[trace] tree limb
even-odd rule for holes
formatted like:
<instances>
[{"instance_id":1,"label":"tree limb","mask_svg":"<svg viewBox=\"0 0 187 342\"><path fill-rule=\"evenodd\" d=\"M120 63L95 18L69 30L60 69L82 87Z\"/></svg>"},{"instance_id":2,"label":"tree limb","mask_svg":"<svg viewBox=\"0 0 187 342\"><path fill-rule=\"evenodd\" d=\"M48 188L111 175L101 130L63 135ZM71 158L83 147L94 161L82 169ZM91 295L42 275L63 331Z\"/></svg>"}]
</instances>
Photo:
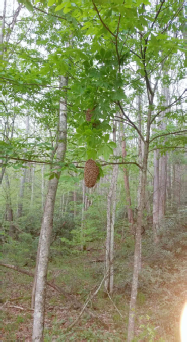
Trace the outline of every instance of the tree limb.
<instances>
[{"instance_id":1,"label":"tree limb","mask_svg":"<svg viewBox=\"0 0 187 342\"><path fill-rule=\"evenodd\" d=\"M165 111L170 108L174 105L180 100L181 100L183 95L187 90L187 87L183 92L176 100L166 107L163 107L165 108L161 110L155 115L154 116L151 121L151 125L153 123L156 118L157 117L164 111Z\"/></svg>"},{"instance_id":2,"label":"tree limb","mask_svg":"<svg viewBox=\"0 0 187 342\"><path fill-rule=\"evenodd\" d=\"M154 137L150 140L150 143L154 140L160 137L165 136L171 135L174 134L179 134L186 133L187 131L187 130L181 130L183 131L178 131L165 133L158 135Z\"/></svg>"},{"instance_id":3,"label":"tree limb","mask_svg":"<svg viewBox=\"0 0 187 342\"><path fill-rule=\"evenodd\" d=\"M92 1L94 8L95 9L102 24L112 36L116 37L116 36L109 28L104 22L101 17L98 9L93 0Z\"/></svg>"},{"instance_id":4,"label":"tree limb","mask_svg":"<svg viewBox=\"0 0 187 342\"><path fill-rule=\"evenodd\" d=\"M117 104L119 107L124 116L125 116L127 120L136 131L137 131L143 142L145 142L144 138L137 126L135 125L133 121L130 120L130 119L126 114L123 109L122 104L121 106L120 101L118 101Z\"/></svg>"}]
</instances>

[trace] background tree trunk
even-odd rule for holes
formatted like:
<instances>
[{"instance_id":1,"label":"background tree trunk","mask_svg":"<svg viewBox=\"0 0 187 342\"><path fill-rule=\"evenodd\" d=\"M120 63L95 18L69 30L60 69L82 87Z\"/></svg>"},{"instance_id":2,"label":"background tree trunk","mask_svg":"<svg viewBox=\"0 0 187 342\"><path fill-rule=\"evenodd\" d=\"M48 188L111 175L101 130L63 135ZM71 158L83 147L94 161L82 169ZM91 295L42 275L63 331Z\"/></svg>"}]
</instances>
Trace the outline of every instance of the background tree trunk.
<instances>
[{"instance_id":1,"label":"background tree trunk","mask_svg":"<svg viewBox=\"0 0 187 342\"><path fill-rule=\"evenodd\" d=\"M45 204L42 223L40 237L39 251L38 256L38 266L36 270L36 279L35 302L33 328L32 342L43 341L44 318L45 308L45 299L46 283L48 263L49 252L50 248L50 244L53 222L53 217L55 200L58 184L59 179L61 171L60 172L61 167L57 165L54 174L54 178L49 181L47 194ZM65 157L66 148L67 130L67 100L65 94L64 98L60 98L59 123L59 140L57 150L57 161L63 161ZM60 76L60 88L62 88L65 93L64 87L67 87L68 81L66 77Z\"/></svg>"},{"instance_id":2,"label":"background tree trunk","mask_svg":"<svg viewBox=\"0 0 187 342\"><path fill-rule=\"evenodd\" d=\"M114 273L114 269L113 265L114 259L114 227L115 221L116 199L117 180L118 172L118 165L114 165L113 168L111 183L107 199L107 227L106 246L106 250L105 271L106 276L105 281L105 288L108 293L111 294L113 293ZM116 125L114 125L113 134L113 141L116 142ZM114 156L116 153L116 148L114 151Z\"/></svg>"},{"instance_id":3,"label":"background tree trunk","mask_svg":"<svg viewBox=\"0 0 187 342\"><path fill-rule=\"evenodd\" d=\"M9 223L9 235L14 238L15 236L16 231L13 222L13 213L11 197L10 186L9 178L7 173L5 173L6 187L6 219Z\"/></svg>"},{"instance_id":4,"label":"background tree trunk","mask_svg":"<svg viewBox=\"0 0 187 342\"><path fill-rule=\"evenodd\" d=\"M131 225L133 225L134 221L133 218L133 214L131 198L130 190L129 179L129 174L127 168L124 167L123 169L124 177L124 181L126 194L127 204L128 220ZM126 139L124 130L124 126L122 124L121 131L121 139L122 155L122 159L124 162L127 155L126 144Z\"/></svg>"},{"instance_id":5,"label":"background tree trunk","mask_svg":"<svg viewBox=\"0 0 187 342\"><path fill-rule=\"evenodd\" d=\"M27 169L25 168L22 169L22 174L20 182L20 189L18 201L18 218L22 217L23 211L23 204L24 194L24 190L26 178ZM26 138L28 138L29 128L29 118L27 115L26 120Z\"/></svg>"},{"instance_id":6,"label":"background tree trunk","mask_svg":"<svg viewBox=\"0 0 187 342\"><path fill-rule=\"evenodd\" d=\"M151 107L147 114L147 122L146 139L144 142L144 148L143 163L141 173L140 185L141 183L140 192L140 199L138 209L138 213L136 230L135 239L134 264L133 271L133 276L131 292L130 307L129 312L128 335L127 341L130 342L134 339L135 316L136 302L137 298L138 288L138 278L140 269L141 257L141 234L143 219L143 215L145 204L145 195L147 176L148 155L149 149L150 130L151 124ZM149 105L153 104L154 95L149 95L150 100L149 101ZM148 93L149 94L149 92L147 89Z\"/></svg>"},{"instance_id":7,"label":"background tree trunk","mask_svg":"<svg viewBox=\"0 0 187 342\"><path fill-rule=\"evenodd\" d=\"M167 175L167 156L166 154L160 157L159 183L159 223L164 218L166 206L166 195ZM163 88L163 94L165 98L163 105L166 106L168 105L168 90L165 85ZM163 112L161 116L161 121L162 119L161 126L161 130L165 130L166 128L166 123L165 112Z\"/></svg>"},{"instance_id":8,"label":"background tree trunk","mask_svg":"<svg viewBox=\"0 0 187 342\"><path fill-rule=\"evenodd\" d=\"M83 252L84 248L84 242L85 244L84 237L84 220L85 204L85 187L86 189L84 180L83 178L82 185L82 208L81 223L81 249Z\"/></svg>"},{"instance_id":9,"label":"background tree trunk","mask_svg":"<svg viewBox=\"0 0 187 342\"><path fill-rule=\"evenodd\" d=\"M158 149L154 151L154 171L153 190L153 238L155 243L158 243L159 240L157 235L159 230L159 153Z\"/></svg>"},{"instance_id":10,"label":"background tree trunk","mask_svg":"<svg viewBox=\"0 0 187 342\"><path fill-rule=\"evenodd\" d=\"M34 192L35 176L35 164L33 164L31 170L31 183L32 181L31 186L31 199L30 206L31 210L33 208L34 198Z\"/></svg>"}]
</instances>

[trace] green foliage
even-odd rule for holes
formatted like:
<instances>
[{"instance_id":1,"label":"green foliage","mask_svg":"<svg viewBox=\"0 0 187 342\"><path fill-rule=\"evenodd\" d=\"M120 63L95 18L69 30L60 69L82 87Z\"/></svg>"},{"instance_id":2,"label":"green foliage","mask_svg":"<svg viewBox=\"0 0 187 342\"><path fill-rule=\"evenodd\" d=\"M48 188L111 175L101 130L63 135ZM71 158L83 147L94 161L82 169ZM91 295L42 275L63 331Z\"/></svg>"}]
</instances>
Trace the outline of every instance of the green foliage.
<instances>
[{"instance_id":1,"label":"green foliage","mask_svg":"<svg viewBox=\"0 0 187 342\"><path fill-rule=\"evenodd\" d=\"M3 249L4 257L5 257L12 262L14 262L19 265L23 266L24 265L29 265L31 266L35 261L36 254L37 250L38 239L37 238L33 239L31 235L28 233L23 233L19 235L19 240L14 240L10 237L8 237L6 242L3 245Z\"/></svg>"}]
</instances>

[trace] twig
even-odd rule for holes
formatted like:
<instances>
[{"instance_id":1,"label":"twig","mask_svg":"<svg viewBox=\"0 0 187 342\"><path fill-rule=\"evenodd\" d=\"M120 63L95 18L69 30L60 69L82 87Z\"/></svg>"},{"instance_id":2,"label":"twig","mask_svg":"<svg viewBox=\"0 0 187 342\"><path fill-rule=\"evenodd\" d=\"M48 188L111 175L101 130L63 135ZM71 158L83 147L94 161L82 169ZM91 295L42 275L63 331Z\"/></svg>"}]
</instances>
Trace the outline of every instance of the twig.
<instances>
[{"instance_id":1,"label":"twig","mask_svg":"<svg viewBox=\"0 0 187 342\"><path fill-rule=\"evenodd\" d=\"M70 331L68 330L72 329L73 326L76 325L76 324L79 320L84 312L89 302L96 296L100 289L106 277L106 276L105 274L101 282L95 291L91 296L90 294L84 305L80 313L75 321L67 327L67 331Z\"/></svg>"},{"instance_id":2,"label":"twig","mask_svg":"<svg viewBox=\"0 0 187 342\"><path fill-rule=\"evenodd\" d=\"M112 299L107 289L107 294L112 303L116 310L119 314L121 318L124 318L122 314L121 313Z\"/></svg>"},{"instance_id":3,"label":"twig","mask_svg":"<svg viewBox=\"0 0 187 342\"><path fill-rule=\"evenodd\" d=\"M6 264L5 264L1 262L0 261L0 266L1 266L11 269L20 273L25 274L31 277L34 277L34 273L30 272L26 270L24 270L14 265ZM58 292L63 294L67 297L68 296L61 288L54 284L52 284L48 282L47 281L47 285L52 288L56 290Z\"/></svg>"},{"instance_id":4,"label":"twig","mask_svg":"<svg viewBox=\"0 0 187 342\"><path fill-rule=\"evenodd\" d=\"M11 308L15 308L21 310L28 310L23 308L24 307L16 306L8 306Z\"/></svg>"}]
</instances>

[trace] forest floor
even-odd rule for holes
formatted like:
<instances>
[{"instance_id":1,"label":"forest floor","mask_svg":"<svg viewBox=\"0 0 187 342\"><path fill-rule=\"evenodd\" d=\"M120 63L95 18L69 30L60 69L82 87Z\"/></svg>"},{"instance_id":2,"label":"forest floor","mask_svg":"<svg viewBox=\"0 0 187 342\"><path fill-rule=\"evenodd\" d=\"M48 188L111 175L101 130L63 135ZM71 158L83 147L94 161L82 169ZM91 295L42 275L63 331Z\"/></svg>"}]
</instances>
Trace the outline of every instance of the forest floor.
<instances>
[{"instance_id":1,"label":"forest floor","mask_svg":"<svg viewBox=\"0 0 187 342\"><path fill-rule=\"evenodd\" d=\"M75 251L70 255L60 256L54 256L49 266L48 281L56 285L61 289L61 293L48 286L47 291L45 327L45 341L121 341L127 341L128 308L130 296L130 287L132 274L133 260L132 242L130 238L116 244L115 273L115 286L112 298L105 294L102 287L98 293L89 303L87 309L72 328L68 330L69 325L77 319L88 296L93 293L102 281L104 264L104 248L91 243L85 252ZM152 341L179 342L179 326L180 316L187 292L186 281L186 262L185 247L181 241L181 236L185 236L185 225L180 230L178 239L171 243L161 243L159 247L153 248L151 241L148 237L143 238L143 245L142 270L140 276L137 306L136 333L135 341ZM1 341L31 341L33 312L31 306L32 278L27 275L2 267L2 316L3 320ZM25 270L34 271L34 267L22 266ZM15 263L5 258L4 263Z\"/></svg>"}]
</instances>

